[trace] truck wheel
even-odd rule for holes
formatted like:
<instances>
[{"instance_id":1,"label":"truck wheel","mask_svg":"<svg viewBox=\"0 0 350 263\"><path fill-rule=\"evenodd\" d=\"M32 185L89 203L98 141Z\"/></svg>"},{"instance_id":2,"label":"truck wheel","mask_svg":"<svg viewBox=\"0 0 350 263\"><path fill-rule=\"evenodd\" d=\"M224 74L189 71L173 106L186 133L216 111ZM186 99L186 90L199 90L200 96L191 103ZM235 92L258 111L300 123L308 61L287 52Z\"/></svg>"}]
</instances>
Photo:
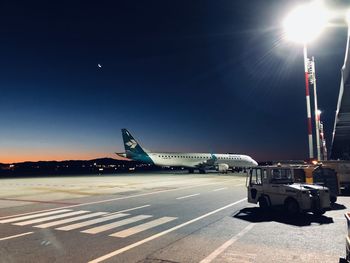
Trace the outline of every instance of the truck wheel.
<instances>
[{"instance_id":1,"label":"truck wheel","mask_svg":"<svg viewBox=\"0 0 350 263\"><path fill-rule=\"evenodd\" d=\"M262 210L267 210L269 206L268 202L266 197L263 196L259 198L259 206L261 209Z\"/></svg>"},{"instance_id":2,"label":"truck wheel","mask_svg":"<svg viewBox=\"0 0 350 263\"><path fill-rule=\"evenodd\" d=\"M299 205L296 200L292 199L287 199L285 202L285 206L286 212L290 215L295 215L299 214L300 211L299 206Z\"/></svg>"},{"instance_id":3,"label":"truck wheel","mask_svg":"<svg viewBox=\"0 0 350 263\"><path fill-rule=\"evenodd\" d=\"M326 211L325 209L320 209L313 211L313 214L317 216L319 216L323 215Z\"/></svg>"},{"instance_id":4,"label":"truck wheel","mask_svg":"<svg viewBox=\"0 0 350 263\"><path fill-rule=\"evenodd\" d=\"M337 196L331 196L330 199L330 201L333 205L337 200Z\"/></svg>"}]
</instances>

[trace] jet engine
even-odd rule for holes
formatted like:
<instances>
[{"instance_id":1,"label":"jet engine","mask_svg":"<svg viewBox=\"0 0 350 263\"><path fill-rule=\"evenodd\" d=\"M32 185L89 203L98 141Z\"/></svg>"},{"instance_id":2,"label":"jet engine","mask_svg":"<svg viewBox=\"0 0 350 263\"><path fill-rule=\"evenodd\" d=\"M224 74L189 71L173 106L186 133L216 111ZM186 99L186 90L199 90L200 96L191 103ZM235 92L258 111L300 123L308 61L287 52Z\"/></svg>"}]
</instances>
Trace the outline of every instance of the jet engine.
<instances>
[{"instance_id":1,"label":"jet engine","mask_svg":"<svg viewBox=\"0 0 350 263\"><path fill-rule=\"evenodd\" d=\"M221 173L227 173L228 169L229 169L229 165L222 163L221 163L217 165L217 171Z\"/></svg>"}]
</instances>

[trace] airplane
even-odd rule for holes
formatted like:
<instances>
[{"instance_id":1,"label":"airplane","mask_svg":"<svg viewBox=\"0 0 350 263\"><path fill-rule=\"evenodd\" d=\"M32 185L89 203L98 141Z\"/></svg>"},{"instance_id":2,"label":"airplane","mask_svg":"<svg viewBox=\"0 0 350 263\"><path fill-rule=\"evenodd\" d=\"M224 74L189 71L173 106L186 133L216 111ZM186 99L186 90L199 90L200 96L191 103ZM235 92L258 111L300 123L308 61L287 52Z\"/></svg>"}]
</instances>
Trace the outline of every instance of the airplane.
<instances>
[{"instance_id":1,"label":"airplane","mask_svg":"<svg viewBox=\"0 0 350 263\"><path fill-rule=\"evenodd\" d=\"M157 166L168 167L183 167L188 169L190 173L194 173L194 169L198 169L200 173L204 173L211 168L226 174L229 168L238 169L243 169L256 166L259 164L249 156L238 154L223 154L201 153L189 153L153 152L148 151L141 147L139 143L134 138L127 129L121 129L124 143L125 153L115 153L119 156L144 163L149 164L153 164Z\"/></svg>"}]
</instances>

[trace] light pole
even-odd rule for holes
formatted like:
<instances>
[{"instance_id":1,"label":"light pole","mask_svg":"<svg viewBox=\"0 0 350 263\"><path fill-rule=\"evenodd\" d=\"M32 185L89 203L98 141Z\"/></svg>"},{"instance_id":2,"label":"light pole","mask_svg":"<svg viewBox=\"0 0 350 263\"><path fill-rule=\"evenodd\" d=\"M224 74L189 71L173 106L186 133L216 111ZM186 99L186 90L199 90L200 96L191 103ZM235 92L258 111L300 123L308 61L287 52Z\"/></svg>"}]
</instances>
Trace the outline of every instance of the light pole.
<instances>
[{"instance_id":1,"label":"light pole","mask_svg":"<svg viewBox=\"0 0 350 263\"><path fill-rule=\"evenodd\" d=\"M314 158L313 147L312 127L311 112L310 98L309 85L310 80L309 79L309 61L307 57L307 45L305 42L303 47L304 63L305 83L306 93L306 97L307 117L307 122L308 136L309 154L309 158L310 160Z\"/></svg>"},{"instance_id":2,"label":"light pole","mask_svg":"<svg viewBox=\"0 0 350 263\"><path fill-rule=\"evenodd\" d=\"M310 73L311 77L310 79L310 83L312 83L314 90L314 101L315 123L316 137L317 155L317 159L318 161L322 160L321 156L320 139L320 116L321 112L318 108L317 98L316 81L315 61L313 56L312 59L310 62Z\"/></svg>"},{"instance_id":3,"label":"light pole","mask_svg":"<svg viewBox=\"0 0 350 263\"><path fill-rule=\"evenodd\" d=\"M311 79L314 85L315 107L315 112L316 142L318 142L318 149L317 153L318 159L320 158L319 151L319 135L317 117L317 104L315 75L314 73L310 80L310 64L307 54L307 44L316 38L320 34L327 23L328 19L328 13L319 0L314 2L300 6L293 10L285 19L284 24L285 33L289 39L303 44L304 66L305 82L306 96L307 118L308 143L309 147L309 158L311 161L314 157L313 145L312 128L311 111L309 85ZM311 71L314 70L314 64L311 63Z\"/></svg>"},{"instance_id":4,"label":"light pole","mask_svg":"<svg viewBox=\"0 0 350 263\"><path fill-rule=\"evenodd\" d=\"M322 122L320 120L319 124L320 128L320 137L322 144L322 153L323 157L322 160L326 160L328 159L328 155L327 150L326 142L324 134L324 126Z\"/></svg>"}]
</instances>

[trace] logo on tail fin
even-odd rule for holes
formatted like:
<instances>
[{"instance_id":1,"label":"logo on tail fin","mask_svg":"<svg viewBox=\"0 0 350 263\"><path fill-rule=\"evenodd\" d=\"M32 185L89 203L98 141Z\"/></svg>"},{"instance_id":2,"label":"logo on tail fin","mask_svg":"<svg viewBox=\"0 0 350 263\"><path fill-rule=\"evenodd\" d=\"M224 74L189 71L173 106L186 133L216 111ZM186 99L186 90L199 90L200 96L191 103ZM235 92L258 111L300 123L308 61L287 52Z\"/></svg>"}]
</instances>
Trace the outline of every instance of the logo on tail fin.
<instances>
[{"instance_id":1,"label":"logo on tail fin","mask_svg":"<svg viewBox=\"0 0 350 263\"><path fill-rule=\"evenodd\" d=\"M130 147L132 149L133 149L137 146L137 142L133 139L130 140L130 141L125 144Z\"/></svg>"}]
</instances>

